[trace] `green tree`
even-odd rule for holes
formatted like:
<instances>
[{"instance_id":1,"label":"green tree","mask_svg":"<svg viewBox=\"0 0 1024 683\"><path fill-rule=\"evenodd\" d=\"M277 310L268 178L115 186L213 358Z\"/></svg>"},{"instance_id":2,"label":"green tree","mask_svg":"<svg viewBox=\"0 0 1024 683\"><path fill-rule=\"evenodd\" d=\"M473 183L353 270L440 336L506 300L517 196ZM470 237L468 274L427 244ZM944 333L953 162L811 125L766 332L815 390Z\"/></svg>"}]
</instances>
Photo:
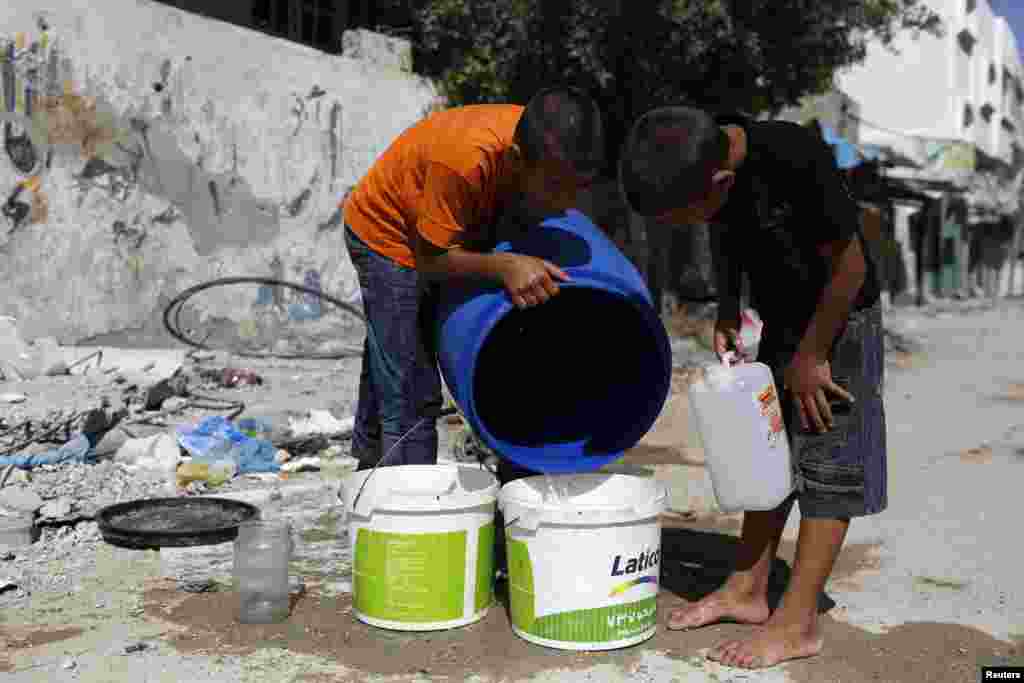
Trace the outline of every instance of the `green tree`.
<instances>
[{"instance_id":1,"label":"green tree","mask_svg":"<svg viewBox=\"0 0 1024 683\"><path fill-rule=\"evenodd\" d=\"M942 35L942 20L919 0L632 0L420 0L413 29L417 70L438 80L450 103L525 102L536 89L556 83L572 84L587 90L603 105L608 121L611 163L630 122L651 107L672 103L687 103L715 110L731 109L759 113L795 103L800 97L827 91L836 70L862 61L872 40L891 47L898 33L906 30Z\"/></svg>"}]
</instances>

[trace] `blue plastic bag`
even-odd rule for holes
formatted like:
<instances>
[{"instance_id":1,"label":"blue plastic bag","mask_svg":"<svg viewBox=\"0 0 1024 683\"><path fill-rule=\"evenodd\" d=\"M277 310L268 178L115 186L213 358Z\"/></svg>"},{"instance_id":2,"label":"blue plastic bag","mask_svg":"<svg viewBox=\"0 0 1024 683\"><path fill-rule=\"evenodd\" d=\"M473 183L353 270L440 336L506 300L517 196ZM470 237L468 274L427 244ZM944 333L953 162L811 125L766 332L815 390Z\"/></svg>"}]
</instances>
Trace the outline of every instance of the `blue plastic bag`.
<instances>
[{"instance_id":1,"label":"blue plastic bag","mask_svg":"<svg viewBox=\"0 0 1024 683\"><path fill-rule=\"evenodd\" d=\"M255 439L241 432L228 420L221 416L207 418L193 426L180 426L177 430L177 438L180 445L195 459L200 462L228 458L235 461L238 474L276 472L280 470L280 466L275 460L276 450L271 442L261 439Z\"/></svg>"},{"instance_id":2,"label":"blue plastic bag","mask_svg":"<svg viewBox=\"0 0 1024 683\"><path fill-rule=\"evenodd\" d=\"M19 454L0 457L0 466L13 465L20 469L29 470L42 465L54 465L71 463L82 464L92 464L96 462L95 452L88 439L84 434L80 434L59 448L42 453L30 454Z\"/></svg>"},{"instance_id":3,"label":"blue plastic bag","mask_svg":"<svg viewBox=\"0 0 1024 683\"><path fill-rule=\"evenodd\" d=\"M273 427L270 422L261 418L246 417L237 421L237 428L243 433L252 438L258 439L263 438L268 440L273 431Z\"/></svg>"}]
</instances>

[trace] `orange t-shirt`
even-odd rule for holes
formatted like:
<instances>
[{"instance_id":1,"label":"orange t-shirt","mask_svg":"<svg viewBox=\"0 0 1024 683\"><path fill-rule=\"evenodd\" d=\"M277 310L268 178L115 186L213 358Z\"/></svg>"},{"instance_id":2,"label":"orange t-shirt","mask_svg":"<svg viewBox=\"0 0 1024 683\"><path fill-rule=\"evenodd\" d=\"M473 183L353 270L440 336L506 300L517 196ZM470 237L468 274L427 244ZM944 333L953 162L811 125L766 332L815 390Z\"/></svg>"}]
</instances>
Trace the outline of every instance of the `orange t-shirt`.
<instances>
[{"instance_id":1,"label":"orange t-shirt","mask_svg":"<svg viewBox=\"0 0 1024 683\"><path fill-rule=\"evenodd\" d=\"M525 107L514 105L473 105L441 111L407 129L388 148L351 192L343 208L345 222L371 249L403 266L415 268L415 241L417 234L442 250L457 246L471 246L482 238L495 220L504 198L499 191L499 182L504 171L503 152L512 144L515 128Z\"/></svg>"}]
</instances>

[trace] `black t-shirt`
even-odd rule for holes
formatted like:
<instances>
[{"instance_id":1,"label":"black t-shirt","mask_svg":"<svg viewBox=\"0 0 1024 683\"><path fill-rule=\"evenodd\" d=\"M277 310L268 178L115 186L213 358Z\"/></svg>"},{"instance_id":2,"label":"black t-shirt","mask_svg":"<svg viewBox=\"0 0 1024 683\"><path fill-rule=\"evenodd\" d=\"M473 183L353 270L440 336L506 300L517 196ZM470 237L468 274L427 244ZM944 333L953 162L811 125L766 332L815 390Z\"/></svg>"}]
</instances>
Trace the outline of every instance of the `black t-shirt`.
<instances>
[{"instance_id":1,"label":"black t-shirt","mask_svg":"<svg viewBox=\"0 0 1024 683\"><path fill-rule=\"evenodd\" d=\"M734 114L715 117L719 125L738 125L747 132L747 157L737 171L736 181L727 202L715 218L713 228L723 231L721 244L726 258L737 262L750 279L752 304L765 320L765 339L790 348L798 344L830 279L829 267L817 248L831 242L859 238L867 265L866 280L854 304L854 311L869 307L879 301L880 289L876 267L864 242L860 224L860 209L849 190L829 145L812 129L785 121L755 121Z\"/></svg>"}]
</instances>

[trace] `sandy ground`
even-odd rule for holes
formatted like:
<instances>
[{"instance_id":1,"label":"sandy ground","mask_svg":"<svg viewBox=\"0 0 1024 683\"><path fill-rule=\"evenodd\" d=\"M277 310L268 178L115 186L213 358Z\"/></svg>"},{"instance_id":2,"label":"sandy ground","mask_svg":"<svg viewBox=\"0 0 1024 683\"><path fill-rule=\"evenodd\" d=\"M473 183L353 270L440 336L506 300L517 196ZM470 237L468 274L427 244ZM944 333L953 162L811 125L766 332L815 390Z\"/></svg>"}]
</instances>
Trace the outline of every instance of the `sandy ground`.
<instances>
[{"instance_id":1,"label":"sandy ground","mask_svg":"<svg viewBox=\"0 0 1024 683\"><path fill-rule=\"evenodd\" d=\"M8 681L313 681L749 681L846 682L974 681L982 664L1024 663L1024 610L1017 505L1024 467L1024 365L1019 340L1024 332L1024 316L1018 301L990 311L933 317L909 309L888 314L889 324L922 338L928 350L916 358L893 357L886 387L890 457L890 508L883 514L853 523L848 544L822 601L827 645L823 656L755 673L724 669L704 660L701 654L721 638L746 631L742 626L716 626L689 633L663 631L643 645L612 653L564 653L529 645L512 634L504 606L495 606L483 622L463 629L429 634L394 633L363 626L352 617L346 531L329 509L332 484L313 472L276 484L284 496L280 507L300 532L293 572L305 585L286 624L242 627L233 621L229 545L202 553L205 569L222 582L220 590L203 593L182 592L175 580L189 560L180 553L133 553L86 540L54 557L36 591L22 601L4 603L0 617L0 671ZM740 518L714 514L699 449L686 425L685 401L673 399L653 434L624 460L634 471L660 476L669 468L685 468L692 487L676 496L663 533L663 588L659 600L662 619L671 605L709 591L724 577ZM338 363L250 363L268 379L263 388L220 392L246 400L250 413L279 421L310 408L352 408L358 360ZM89 406L103 386L72 378L0 387L26 393L35 407ZM789 574L797 519L794 515L772 582L777 597ZM230 493L263 505L270 499L267 487L238 485Z\"/></svg>"}]
</instances>

